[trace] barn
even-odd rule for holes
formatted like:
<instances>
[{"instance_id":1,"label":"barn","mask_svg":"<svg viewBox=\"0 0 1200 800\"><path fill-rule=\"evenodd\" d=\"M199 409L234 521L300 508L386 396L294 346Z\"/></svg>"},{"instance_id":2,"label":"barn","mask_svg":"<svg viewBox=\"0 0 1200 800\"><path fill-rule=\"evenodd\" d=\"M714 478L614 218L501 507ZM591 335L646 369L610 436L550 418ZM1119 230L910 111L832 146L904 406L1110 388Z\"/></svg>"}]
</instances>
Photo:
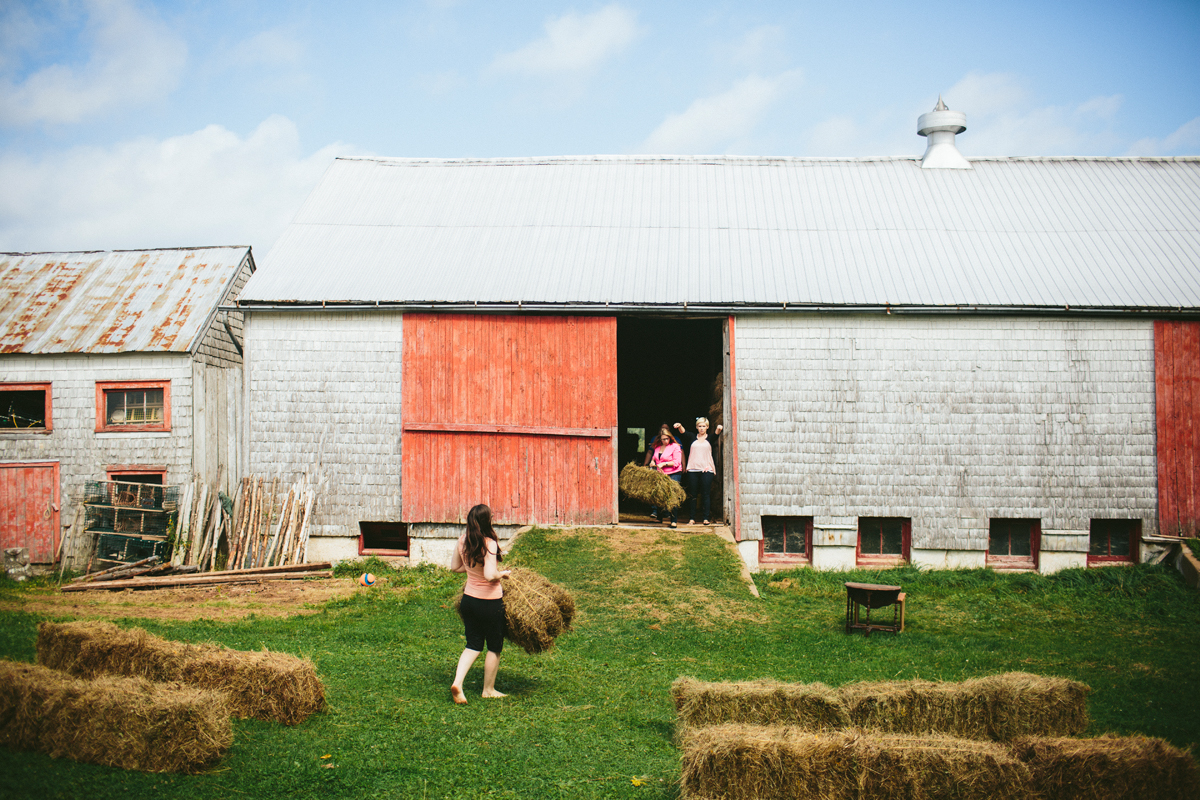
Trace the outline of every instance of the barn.
<instances>
[{"instance_id":1,"label":"barn","mask_svg":"<svg viewBox=\"0 0 1200 800\"><path fill-rule=\"evenodd\" d=\"M929 568L1058 569L1146 560L1182 535L1195 535L1200 498L1200 158L964 158L956 146L966 117L940 104L916 126L928 144L923 157L816 158L606 156L453 160L357 158L336 160L242 293L247 352L245 472L296 474L317 467L327 476L309 554L326 559L379 551L444 563L471 505L486 501L503 524L613 525L629 510L617 490L617 472L662 421L686 423L703 414L725 426L717 458L720 513L751 569L806 564L827 570L908 562Z\"/></svg>"},{"instance_id":2,"label":"barn","mask_svg":"<svg viewBox=\"0 0 1200 800\"><path fill-rule=\"evenodd\" d=\"M242 313L217 309L232 303L256 267L248 246L125 251L0 254L0 548L27 548L32 563L53 563L89 481L115 480L169 485L187 482L197 473L213 484L220 470L224 490L236 484L237 455L242 449ZM78 569L85 565L92 539L78 535L69 537L64 562Z\"/></svg>"}]
</instances>

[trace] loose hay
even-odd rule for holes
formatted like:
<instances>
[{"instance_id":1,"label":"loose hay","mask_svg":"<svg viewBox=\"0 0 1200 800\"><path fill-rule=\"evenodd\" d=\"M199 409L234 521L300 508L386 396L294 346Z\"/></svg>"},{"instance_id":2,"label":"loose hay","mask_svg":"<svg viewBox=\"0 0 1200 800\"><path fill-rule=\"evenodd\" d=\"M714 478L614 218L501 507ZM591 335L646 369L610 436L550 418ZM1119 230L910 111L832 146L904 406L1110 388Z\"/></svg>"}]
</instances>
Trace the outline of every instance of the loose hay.
<instances>
[{"instance_id":1,"label":"loose hay","mask_svg":"<svg viewBox=\"0 0 1200 800\"><path fill-rule=\"evenodd\" d=\"M895 733L939 733L970 738L1004 741L1027 735L1060 736L1080 734L1089 725L1086 703L1089 687L1066 679L1019 673L1009 673L954 683L914 681L853 683L834 690L821 684L790 684L767 681L740 683L705 683L682 677L671 686L680 729L729 722L756 724L784 724L810 731L822 731L853 726Z\"/></svg>"},{"instance_id":2,"label":"loose hay","mask_svg":"<svg viewBox=\"0 0 1200 800\"><path fill-rule=\"evenodd\" d=\"M40 751L56 757L149 772L198 772L216 763L230 748L233 738L228 702L224 694L183 685L155 683L139 678L110 677L86 681L46 667L0 660L0 745L15 749Z\"/></svg>"},{"instance_id":3,"label":"loose hay","mask_svg":"<svg viewBox=\"0 0 1200 800\"><path fill-rule=\"evenodd\" d=\"M86 621L61 624L43 623L39 625L37 644L38 663L85 678L107 675L133 676L161 682L177 682L226 693L232 714L241 718L253 718L295 725L325 707L324 688L311 661L283 653L235 651L218 645L189 644L162 639L138 628L124 630L111 623Z\"/></svg>"},{"instance_id":4,"label":"loose hay","mask_svg":"<svg viewBox=\"0 0 1200 800\"><path fill-rule=\"evenodd\" d=\"M725 724L689 730L683 741L681 796L684 800L863 800L886 797L890 800L1007 800L1028 797L1029 770L1000 744L939 736L872 735L853 729L818 735L792 727Z\"/></svg>"},{"instance_id":5,"label":"loose hay","mask_svg":"<svg viewBox=\"0 0 1200 800\"><path fill-rule=\"evenodd\" d=\"M505 638L532 655L551 649L557 636L570 629L576 610L574 599L566 590L532 570L524 568L513 568L510 575L503 577L504 605L506 621ZM454 601L455 610L461 615L460 605L462 596L461 592Z\"/></svg>"},{"instance_id":6,"label":"loose hay","mask_svg":"<svg viewBox=\"0 0 1200 800\"><path fill-rule=\"evenodd\" d=\"M1167 744L1161 739L1138 736L1126 737L1104 736L1092 739L1026 737L1012 743L1012 751L1030 770L1036 796L1058 800L1176 800L1200 798L1200 772L1190 753Z\"/></svg>"},{"instance_id":7,"label":"loose hay","mask_svg":"<svg viewBox=\"0 0 1200 800\"><path fill-rule=\"evenodd\" d=\"M619 473L619 488L626 496L639 500L668 511L678 508L686 498L686 492L679 483L659 471L630 462Z\"/></svg>"}]
</instances>

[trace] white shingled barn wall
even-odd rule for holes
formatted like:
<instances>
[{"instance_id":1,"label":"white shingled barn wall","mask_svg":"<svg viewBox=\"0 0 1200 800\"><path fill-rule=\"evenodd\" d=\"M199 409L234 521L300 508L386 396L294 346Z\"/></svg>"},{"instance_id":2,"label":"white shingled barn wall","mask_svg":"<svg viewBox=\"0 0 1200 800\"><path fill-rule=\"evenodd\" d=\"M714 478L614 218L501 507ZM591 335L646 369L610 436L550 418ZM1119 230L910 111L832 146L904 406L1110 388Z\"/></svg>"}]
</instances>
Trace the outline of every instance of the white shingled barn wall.
<instances>
[{"instance_id":1,"label":"white shingled barn wall","mask_svg":"<svg viewBox=\"0 0 1200 800\"><path fill-rule=\"evenodd\" d=\"M774 315L738 318L736 329L739 453L743 556L756 565L762 515L813 516L813 565L819 568L853 568L858 517L911 517L911 563L932 568L983 567L991 518L1040 518L1042 526L1041 571L1085 566L1091 518L1137 518L1145 535L1156 534L1154 352L1151 322L1113 318L1063 319L1011 316L941 316L937 317Z\"/></svg>"}]
</instances>

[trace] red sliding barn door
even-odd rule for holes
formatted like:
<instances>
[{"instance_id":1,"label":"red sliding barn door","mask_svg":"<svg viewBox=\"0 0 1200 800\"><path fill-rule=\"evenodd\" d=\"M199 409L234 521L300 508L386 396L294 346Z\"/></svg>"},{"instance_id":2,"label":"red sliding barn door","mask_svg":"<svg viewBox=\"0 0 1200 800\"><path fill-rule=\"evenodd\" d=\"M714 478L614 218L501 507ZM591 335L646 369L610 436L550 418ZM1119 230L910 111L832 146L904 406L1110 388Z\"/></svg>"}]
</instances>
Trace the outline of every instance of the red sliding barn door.
<instances>
[{"instance_id":1,"label":"red sliding barn door","mask_svg":"<svg viewBox=\"0 0 1200 800\"><path fill-rule=\"evenodd\" d=\"M1200 323L1155 321L1155 350L1158 486L1160 534L1193 537L1200 533Z\"/></svg>"},{"instance_id":2,"label":"red sliding barn door","mask_svg":"<svg viewBox=\"0 0 1200 800\"><path fill-rule=\"evenodd\" d=\"M477 503L488 503L498 524L608 524L616 521L615 427L617 423L615 317L506 316L405 313L402 406L402 517L407 522L464 522L467 510Z\"/></svg>"}]
</instances>

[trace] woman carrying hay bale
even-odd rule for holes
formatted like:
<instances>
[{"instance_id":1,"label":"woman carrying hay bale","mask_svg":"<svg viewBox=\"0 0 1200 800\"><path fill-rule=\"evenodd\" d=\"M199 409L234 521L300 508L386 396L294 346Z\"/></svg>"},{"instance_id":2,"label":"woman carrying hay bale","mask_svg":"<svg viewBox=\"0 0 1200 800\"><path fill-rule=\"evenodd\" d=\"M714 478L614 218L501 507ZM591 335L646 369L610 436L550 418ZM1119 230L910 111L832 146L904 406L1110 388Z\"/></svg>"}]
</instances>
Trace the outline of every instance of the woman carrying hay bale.
<instances>
[{"instance_id":1,"label":"woman carrying hay bale","mask_svg":"<svg viewBox=\"0 0 1200 800\"><path fill-rule=\"evenodd\" d=\"M511 573L498 570L498 564L502 559L498 539L492 526L492 514L488 505L478 504L467 513L466 532L459 539L451 560L451 571L468 574L459 611L464 623L466 646L459 659L451 693L455 704L467 704L463 683L467 673L486 644L487 651L484 668L483 698L494 698L507 696L494 688L505 633L505 615L501 578Z\"/></svg>"},{"instance_id":2,"label":"woman carrying hay bale","mask_svg":"<svg viewBox=\"0 0 1200 800\"><path fill-rule=\"evenodd\" d=\"M682 448L664 423L648 457L648 466L660 472L681 485L684 465ZM676 508L663 509L668 512L670 517L669 525L673 528L677 528L677 515ZM658 521L666 522L665 518L661 521L658 506L651 505L651 517Z\"/></svg>"}]
</instances>

